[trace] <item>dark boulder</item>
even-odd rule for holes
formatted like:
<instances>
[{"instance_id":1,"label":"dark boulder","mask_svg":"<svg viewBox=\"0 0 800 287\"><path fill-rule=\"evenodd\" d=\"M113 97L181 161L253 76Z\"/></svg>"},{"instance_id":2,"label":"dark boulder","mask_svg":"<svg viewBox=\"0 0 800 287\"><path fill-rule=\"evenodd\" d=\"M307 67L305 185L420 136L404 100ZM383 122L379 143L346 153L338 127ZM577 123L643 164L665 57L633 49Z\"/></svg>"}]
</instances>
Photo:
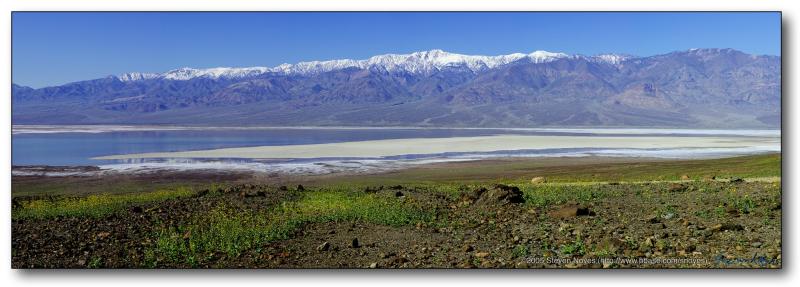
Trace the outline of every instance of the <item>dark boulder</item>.
<instances>
[{"instance_id":1,"label":"dark boulder","mask_svg":"<svg viewBox=\"0 0 800 287\"><path fill-rule=\"evenodd\" d=\"M567 218L581 216L593 216L597 214L589 208L589 207L577 204L568 204L557 208L549 213L550 216L556 218Z\"/></svg>"},{"instance_id":2,"label":"dark boulder","mask_svg":"<svg viewBox=\"0 0 800 287\"><path fill-rule=\"evenodd\" d=\"M524 202L523 194L518 187L500 184L496 184L490 190L483 187L478 188L470 191L462 192L461 197L461 201L471 204L473 203L478 204L497 204L520 203Z\"/></svg>"}]
</instances>

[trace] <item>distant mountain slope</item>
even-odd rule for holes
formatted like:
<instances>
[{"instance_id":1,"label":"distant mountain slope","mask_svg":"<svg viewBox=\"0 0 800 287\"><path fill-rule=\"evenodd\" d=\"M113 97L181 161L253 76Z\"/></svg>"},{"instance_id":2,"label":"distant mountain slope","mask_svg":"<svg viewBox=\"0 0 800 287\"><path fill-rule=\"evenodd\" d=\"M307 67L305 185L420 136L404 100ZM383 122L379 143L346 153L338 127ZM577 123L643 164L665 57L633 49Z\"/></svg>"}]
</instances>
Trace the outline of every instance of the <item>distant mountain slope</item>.
<instances>
[{"instance_id":1,"label":"distant mountain slope","mask_svg":"<svg viewBox=\"0 0 800 287\"><path fill-rule=\"evenodd\" d=\"M763 128L780 126L781 100L781 58L776 56L756 56L729 49L693 49L648 57L608 54L593 56L572 55L540 51L497 56L469 56L435 50L402 55L382 55L363 60L340 60L286 64L274 67L193 69L183 68L159 74L132 73L38 89L12 85L13 124L180 124L203 125L318 125L494 127L591 126L631 126L717 128Z\"/></svg>"}]
</instances>

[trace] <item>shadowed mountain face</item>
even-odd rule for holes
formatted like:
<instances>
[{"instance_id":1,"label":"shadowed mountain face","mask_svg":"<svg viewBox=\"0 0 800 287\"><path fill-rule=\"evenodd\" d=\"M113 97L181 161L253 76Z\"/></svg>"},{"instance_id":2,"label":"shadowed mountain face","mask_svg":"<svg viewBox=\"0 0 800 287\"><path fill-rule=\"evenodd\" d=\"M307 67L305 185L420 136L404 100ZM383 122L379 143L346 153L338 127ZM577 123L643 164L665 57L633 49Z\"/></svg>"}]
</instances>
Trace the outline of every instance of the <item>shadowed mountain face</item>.
<instances>
[{"instance_id":1,"label":"shadowed mountain face","mask_svg":"<svg viewBox=\"0 0 800 287\"><path fill-rule=\"evenodd\" d=\"M183 78L156 75L128 74L38 89L12 85L13 124L179 124L202 125L293 125L399 126L498 127L601 126L716 128L774 128L780 126L781 104L781 58L776 56L756 56L729 49L695 49L649 57L597 56L593 57L546 54L548 58L535 58L518 54L503 56L501 63L455 62L444 65L432 65L460 55L439 51L421 52L424 57L414 58L414 68L400 69L396 63L386 64L380 56L371 58L371 63L346 66L340 60L337 67L313 70L304 65L302 72L285 72L263 68L243 72L234 76L191 76L192 69L176 70Z\"/></svg>"}]
</instances>

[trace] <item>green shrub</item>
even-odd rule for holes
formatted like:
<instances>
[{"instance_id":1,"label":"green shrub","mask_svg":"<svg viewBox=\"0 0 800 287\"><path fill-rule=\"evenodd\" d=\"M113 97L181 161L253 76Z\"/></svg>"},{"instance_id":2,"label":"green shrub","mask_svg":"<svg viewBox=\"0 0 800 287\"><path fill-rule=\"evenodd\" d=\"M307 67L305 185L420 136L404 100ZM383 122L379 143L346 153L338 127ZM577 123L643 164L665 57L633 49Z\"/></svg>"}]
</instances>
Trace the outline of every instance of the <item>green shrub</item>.
<instances>
[{"instance_id":1,"label":"green shrub","mask_svg":"<svg viewBox=\"0 0 800 287\"><path fill-rule=\"evenodd\" d=\"M321 222L358 221L393 226L397 226L419 222L430 222L433 218L433 212L424 210L413 202L383 195L358 193L335 189L306 192L299 200L284 202L269 212L261 213L234 209L226 206L220 206L205 214L197 216L187 225L162 229L155 233L156 240L155 250L147 252L146 264L150 266L157 265L158 261L165 260L174 263L182 263L194 266L217 253L223 253L232 257L239 256L243 251L255 248L264 243L288 238L304 224Z\"/></svg>"},{"instance_id":2,"label":"green shrub","mask_svg":"<svg viewBox=\"0 0 800 287\"><path fill-rule=\"evenodd\" d=\"M12 212L12 219L39 219L63 216L90 217L102 217L125 208L129 205L163 201L171 199L187 197L195 193L189 189L184 187L177 187L179 188L168 190L159 190L151 192L128 194L107 194L91 195L86 197L61 199L53 201L44 199L21 202L22 206L14 209Z\"/></svg>"}]
</instances>

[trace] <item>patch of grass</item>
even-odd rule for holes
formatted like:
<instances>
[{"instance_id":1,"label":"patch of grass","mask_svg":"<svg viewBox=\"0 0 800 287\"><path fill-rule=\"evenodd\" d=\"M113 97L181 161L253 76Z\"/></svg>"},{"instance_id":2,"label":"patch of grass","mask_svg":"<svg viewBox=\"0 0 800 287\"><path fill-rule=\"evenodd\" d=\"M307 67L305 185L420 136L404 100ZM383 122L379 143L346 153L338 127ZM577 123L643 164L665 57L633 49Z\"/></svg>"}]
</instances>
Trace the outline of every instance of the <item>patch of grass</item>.
<instances>
[{"instance_id":1,"label":"patch of grass","mask_svg":"<svg viewBox=\"0 0 800 287\"><path fill-rule=\"evenodd\" d=\"M103 266L103 263L102 258L98 257L93 257L89 262L87 266L89 268L95 269L104 267Z\"/></svg>"},{"instance_id":2,"label":"patch of grass","mask_svg":"<svg viewBox=\"0 0 800 287\"><path fill-rule=\"evenodd\" d=\"M628 244L628 248L631 249L636 249L638 246L637 240L634 238L630 236L625 236L625 240L624 241L627 246Z\"/></svg>"},{"instance_id":3,"label":"patch of grass","mask_svg":"<svg viewBox=\"0 0 800 287\"><path fill-rule=\"evenodd\" d=\"M781 177L781 154L768 154L718 159L690 160L660 160L649 162L636 159L552 158L542 158L522 160L501 160L442 164L434 166L425 166L380 174L364 175L357 177L337 177L315 180L318 185L347 183L368 185L423 184L479 184L500 183L516 185L530 183L531 177L544 176L549 183L582 182L610 182L666 180L680 180L683 175L688 175L691 179L698 180L708 176L716 176L720 178L738 177L742 178L763 177Z\"/></svg>"},{"instance_id":4,"label":"patch of grass","mask_svg":"<svg viewBox=\"0 0 800 287\"><path fill-rule=\"evenodd\" d=\"M724 206L720 205L721 206L717 206L714 210L714 215L718 218L725 218L727 215L727 213Z\"/></svg>"},{"instance_id":5,"label":"patch of grass","mask_svg":"<svg viewBox=\"0 0 800 287\"><path fill-rule=\"evenodd\" d=\"M548 182L608 182L627 181L680 180L684 174L695 180L713 176L720 178L738 177L743 178L770 177L781 177L781 154L769 154L761 155L705 160L685 160L627 163L597 164L558 168L549 168L533 175L540 176L545 176ZM521 182L527 182L531 178L525 177Z\"/></svg>"},{"instance_id":6,"label":"patch of grass","mask_svg":"<svg viewBox=\"0 0 800 287\"><path fill-rule=\"evenodd\" d=\"M703 219L709 219L711 216L711 211L707 210L699 210L701 211L697 211L693 214L696 216Z\"/></svg>"},{"instance_id":7,"label":"patch of grass","mask_svg":"<svg viewBox=\"0 0 800 287\"><path fill-rule=\"evenodd\" d=\"M541 242L540 248L545 251L550 251L552 248L551 242L547 241L542 241L544 242Z\"/></svg>"},{"instance_id":8,"label":"patch of grass","mask_svg":"<svg viewBox=\"0 0 800 287\"><path fill-rule=\"evenodd\" d=\"M609 247L599 247L595 246L595 249L593 253L596 256L600 258L610 258L615 256L617 254Z\"/></svg>"},{"instance_id":9,"label":"patch of grass","mask_svg":"<svg viewBox=\"0 0 800 287\"><path fill-rule=\"evenodd\" d=\"M660 218L671 217L677 216L677 210L675 205L664 205L656 211L656 216Z\"/></svg>"},{"instance_id":10,"label":"patch of grass","mask_svg":"<svg viewBox=\"0 0 800 287\"><path fill-rule=\"evenodd\" d=\"M611 196L617 196L622 195L622 191L618 188L614 189L610 189L602 185L576 185L570 186L564 185L526 184L519 187L523 192L523 196L525 200L525 204L537 207L544 207L561 204L568 202L576 202L583 203Z\"/></svg>"},{"instance_id":11,"label":"patch of grass","mask_svg":"<svg viewBox=\"0 0 800 287\"><path fill-rule=\"evenodd\" d=\"M127 194L142 193L157 190L166 190L187 187L193 189L203 187L204 183L198 180L171 181L167 182L163 181L156 181L141 179L119 178L110 177L104 178L89 177L83 178L63 178L59 177L47 178L35 177L37 178L25 178L15 177L12 181L12 197L37 196L74 197L81 197L94 194Z\"/></svg>"},{"instance_id":12,"label":"patch of grass","mask_svg":"<svg viewBox=\"0 0 800 287\"><path fill-rule=\"evenodd\" d=\"M657 239L659 240L656 240L655 247L659 250L667 250L669 247L670 249L670 244L665 240L661 239Z\"/></svg>"},{"instance_id":13,"label":"patch of grass","mask_svg":"<svg viewBox=\"0 0 800 287\"><path fill-rule=\"evenodd\" d=\"M20 207L13 209L12 214L12 219L41 219L58 217L62 216L69 217L102 217L122 209L129 205L162 201L190 196L195 193L188 188L184 187L179 187L174 189L130 194L106 194L90 195L86 197L74 198L67 198L55 200L48 200L44 199L27 201L23 201Z\"/></svg>"},{"instance_id":14,"label":"patch of grass","mask_svg":"<svg viewBox=\"0 0 800 287\"><path fill-rule=\"evenodd\" d=\"M516 245L512 250L512 256L515 258L523 258L527 257L530 253L529 247L526 245Z\"/></svg>"},{"instance_id":15,"label":"patch of grass","mask_svg":"<svg viewBox=\"0 0 800 287\"><path fill-rule=\"evenodd\" d=\"M741 196L737 196L733 195L728 198L729 205L736 209L740 214L748 214L755 210L757 206L755 202L747 195Z\"/></svg>"},{"instance_id":16,"label":"patch of grass","mask_svg":"<svg viewBox=\"0 0 800 287\"><path fill-rule=\"evenodd\" d=\"M422 210L419 204L410 199L400 199L387 195L355 193L347 191L327 189L305 193L301 200L284 202L279 211L279 216L288 220L299 218L317 222L344 221L360 221L393 226L398 226L420 221L429 221L434 214Z\"/></svg>"},{"instance_id":17,"label":"patch of grass","mask_svg":"<svg viewBox=\"0 0 800 287\"><path fill-rule=\"evenodd\" d=\"M241 250L247 249L262 241L282 237L283 229L273 225L264 217L252 212L237 212L227 207L219 207L204 215L196 217L189 225L178 227L171 227L159 230L156 235L155 248L152 252L146 252L145 261L154 262L158 260L157 254L164 259L175 262L184 262L190 266L196 266L199 261L212 257L217 251L232 256L238 256Z\"/></svg>"},{"instance_id":18,"label":"patch of grass","mask_svg":"<svg viewBox=\"0 0 800 287\"><path fill-rule=\"evenodd\" d=\"M586 248L583 242L579 237L576 241L572 242L573 243L561 245L560 251L563 255L572 256L581 256L585 254L586 252Z\"/></svg>"},{"instance_id":19,"label":"patch of grass","mask_svg":"<svg viewBox=\"0 0 800 287\"><path fill-rule=\"evenodd\" d=\"M356 183L370 185L387 185L417 183L476 184L501 183L518 185L529 183L532 177L543 176L550 183L585 182L606 182L672 180L680 180L683 175L687 175L694 180L699 180L705 177L729 178L780 177L782 154L767 154L718 159L690 160L660 160L651 162L627 159L557 158L550 159L544 158L525 160L505 160L442 164L437 166L412 168L389 173L340 178L324 179L318 183Z\"/></svg>"},{"instance_id":20,"label":"patch of grass","mask_svg":"<svg viewBox=\"0 0 800 287\"><path fill-rule=\"evenodd\" d=\"M157 232L154 250L146 252L146 264L151 266L162 260L193 266L219 253L234 257L239 256L243 251L251 249L269 241L287 239L304 224L324 222L358 221L393 226L398 226L420 222L431 222L435 215L433 211L423 209L421 205L410 199L395 198L393 195L369 194L336 189L322 189L324 190L306 192L299 200L284 202L273 210L265 213L234 209L226 206L217 207L211 212L196 217L187 225L163 229Z\"/></svg>"}]
</instances>

